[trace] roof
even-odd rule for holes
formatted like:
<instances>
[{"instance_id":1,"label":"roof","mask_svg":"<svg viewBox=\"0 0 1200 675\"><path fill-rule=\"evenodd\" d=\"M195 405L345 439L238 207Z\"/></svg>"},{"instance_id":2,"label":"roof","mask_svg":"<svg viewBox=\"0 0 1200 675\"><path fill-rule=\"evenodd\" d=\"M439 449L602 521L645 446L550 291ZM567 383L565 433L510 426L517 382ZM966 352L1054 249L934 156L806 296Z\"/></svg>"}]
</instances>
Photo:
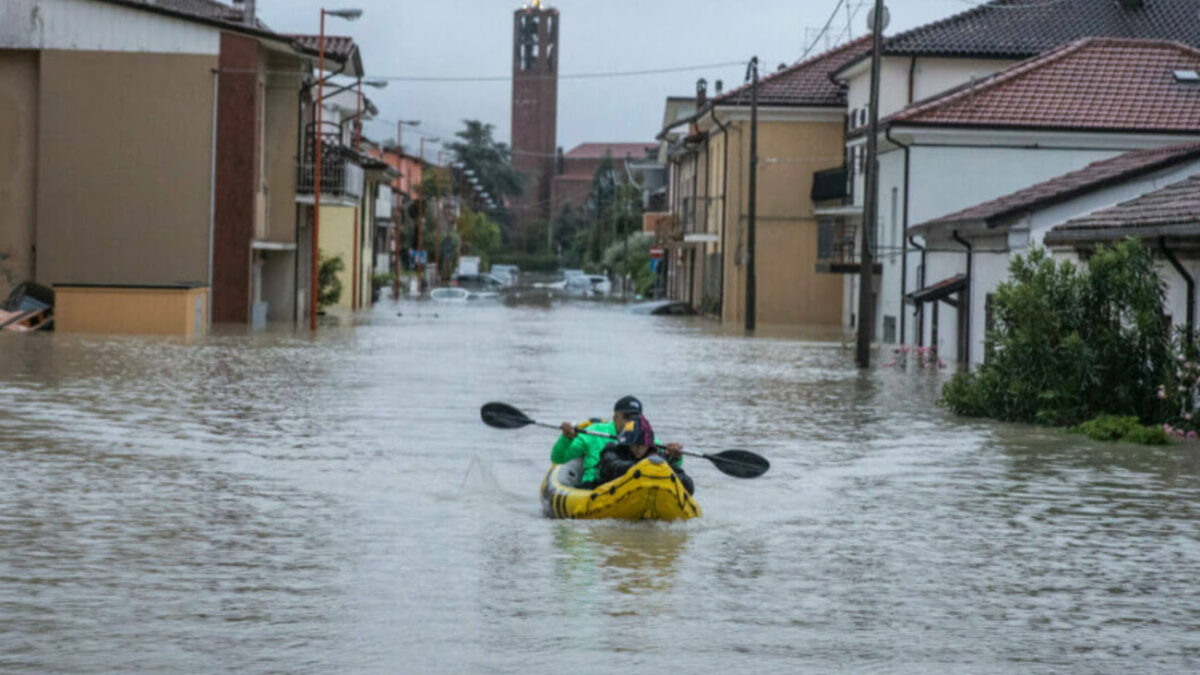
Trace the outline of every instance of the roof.
<instances>
[{"instance_id":1,"label":"roof","mask_svg":"<svg viewBox=\"0 0 1200 675\"><path fill-rule=\"evenodd\" d=\"M1200 157L1200 142L1130 152L1092 163L1082 168L980 204L916 225L916 228L982 222L989 227L995 227L1005 218L1066 201L1075 197L1119 183L1124 180Z\"/></svg>"},{"instance_id":2,"label":"roof","mask_svg":"<svg viewBox=\"0 0 1200 675\"><path fill-rule=\"evenodd\" d=\"M109 4L118 5L143 10L162 15L192 21L235 31L288 42L289 38L270 29L262 22L256 18L254 26L245 25L242 21L242 9L211 0L99 0Z\"/></svg>"},{"instance_id":3,"label":"roof","mask_svg":"<svg viewBox=\"0 0 1200 675\"><path fill-rule=\"evenodd\" d=\"M659 144L653 143L581 143L564 155L564 159L602 159L609 151L615 159L622 159L628 155L639 158L644 156L646 152L657 150Z\"/></svg>"},{"instance_id":4,"label":"roof","mask_svg":"<svg viewBox=\"0 0 1200 675\"><path fill-rule=\"evenodd\" d=\"M1051 229L1044 239L1048 245L1087 240L1108 240L1134 236L1200 235L1200 175L1196 175L1157 190L1151 191L1136 198L1068 221Z\"/></svg>"},{"instance_id":5,"label":"roof","mask_svg":"<svg viewBox=\"0 0 1200 675\"><path fill-rule=\"evenodd\" d=\"M832 73L848 63L869 52L871 45L871 34L863 36L784 69L764 76L759 80L758 101L759 105L780 106L844 106L846 102L845 86L837 84L830 77ZM749 105L751 98L750 85L746 84L714 98L713 105Z\"/></svg>"},{"instance_id":6,"label":"roof","mask_svg":"<svg viewBox=\"0 0 1200 675\"><path fill-rule=\"evenodd\" d=\"M351 60L351 71L345 74L352 76L364 73L358 46L350 36L325 35L324 41L325 57L341 63ZM292 34L287 36L297 43L307 52L313 55L319 55L320 36L309 34Z\"/></svg>"},{"instance_id":7,"label":"roof","mask_svg":"<svg viewBox=\"0 0 1200 675\"><path fill-rule=\"evenodd\" d=\"M1124 0L995 0L956 15L900 33L885 40L884 54L903 55L1009 58L1027 58L1071 41L1087 37L1107 37L1173 40L1200 47L1200 0L1146 0L1139 2Z\"/></svg>"},{"instance_id":8,"label":"roof","mask_svg":"<svg viewBox=\"0 0 1200 675\"><path fill-rule=\"evenodd\" d=\"M920 289L908 293L906 297L913 302L917 304L940 300L963 290L968 287L968 281L966 276L961 274L952 276Z\"/></svg>"},{"instance_id":9,"label":"roof","mask_svg":"<svg viewBox=\"0 0 1200 675\"><path fill-rule=\"evenodd\" d=\"M1200 69L1200 50L1176 42L1093 38L1074 42L1046 54L1006 68L981 81L968 83L914 104L884 120L891 125L915 125L1153 131L1200 133L1200 85L1175 81L1173 69Z\"/></svg>"}]
</instances>

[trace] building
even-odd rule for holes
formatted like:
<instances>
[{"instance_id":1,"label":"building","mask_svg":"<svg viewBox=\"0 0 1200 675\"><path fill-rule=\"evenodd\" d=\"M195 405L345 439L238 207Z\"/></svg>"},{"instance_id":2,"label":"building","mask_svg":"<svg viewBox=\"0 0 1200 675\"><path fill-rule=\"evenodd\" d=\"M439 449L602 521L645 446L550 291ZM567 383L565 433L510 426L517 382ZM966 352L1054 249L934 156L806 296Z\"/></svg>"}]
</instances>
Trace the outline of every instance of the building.
<instances>
[{"instance_id":1,"label":"building","mask_svg":"<svg viewBox=\"0 0 1200 675\"><path fill-rule=\"evenodd\" d=\"M1089 0L1058 0L1046 3L995 0L948 18L898 34L884 40L880 76L879 116L885 118L959 87L982 83L996 73L1075 40L1091 37L1172 40L1194 46L1200 45L1200 24L1192 19L1200 12L1200 0L1115 0L1106 3ZM889 226L901 233L909 226L1037 182L1123 150L1141 146L1110 147L1108 154L1081 152L1072 166L1062 162L1025 165L1020 172L996 171L985 181L974 180L965 190L943 186L932 204L921 195L905 193L902 179L879 183L876 260L882 260L875 283L881 289L876 297L876 324L869 329L885 341L914 341L917 328L900 309L900 298L914 287L895 283L892 279L912 279L920 250L909 248L908 238L888 234ZM845 198L824 204L819 214L833 224L833 258L821 262L833 274L858 274L857 252L861 240L863 172L871 70L868 53L842 67L833 77L847 85L847 123L846 172L851 183ZM902 174L913 154L885 140L880 159L880 177ZM855 305L848 303L843 322L850 327L856 325ZM857 278L846 278L846 298L857 298ZM992 194L979 194L979 187L993 186ZM931 129L925 135L928 146L935 143ZM940 142L953 145L958 139L952 135ZM947 166L942 175L951 177L956 169Z\"/></svg>"},{"instance_id":2,"label":"building","mask_svg":"<svg viewBox=\"0 0 1200 675\"><path fill-rule=\"evenodd\" d=\"M1095 38L1073 43L902 110L884 120L879 164L882 207L876 247L883 268L877 301L882 341L921 343L933 334L934 311L945 288L938 285L962 274L970 280L977 255L956 220L938 220L943 216L1128 151L1200 140L1200 86L1176 78L1175 69L1200 67L1200 50L1174 42ZM940 321L936 345L946 361L973 362L972 313L981 311L969 285L956 321ZM905 230L905 215L923 226Z\"/></svg>"},{"instance_id":3,"label":"building","mask_svg":"<svg viewBox=\"0 0 1200 675\"><path fill-rule=\"evenodd\" d=\"M990 298L1000 283L1009 279L1009 265L1015 256L1026 254L1033 246L1044 245L1051 231L1058 233L1060 249L1073 259L1078 259L1070 242L1095 228L1083 228L1081 219L1102 210L1200 174L1200 144L1194 143L1128 152L968 208L911 227L910 236L944 239L933 232L955 232L972 249L970 269L908 294L930 309L929 332L918 336L918 343L941 344L941 325L965 323L970 346L968 350L972 367L985 359L984 342L986 331L991 329ZM1161 274L1167 282L1172 313L1179 320L1185 315L1185 303L1177 288L1182 285L1171 269ZM1081 249L1104 239L1079 239ZM1105 228L1102 233L1111 240L1118 230ZM960 306L969 309L969 322L960 310ZM1160 248L1158 241L1147 241L1151 248ZM1058 227L1069 221L1070 227Z\"/></svg>"},{"instance_id":4,"label":"building","mask_svg":"<svg viewBox=\"0 0 1200 675\"><path fill-rule=\"evenodd\" d=\"M211 321L250 322L255 301L267 304L266 314L291 321L297 312L296 246L303 238L295 209L296 151L310 93L304 74L312 71L314 53L288 36L274 33L237 8L201 0L11 0L0 7L0 85L9 100L2 137L14 139L0 173L5 208L0 216L0 284L30 279L46 284L89 289L90 302L74 305L94 317L59 316L60 324L119 332L178 332L179 321L157 322L166 305L186 304L188 332L203 332Z\"/></svg>"},{"instance_id":5,"label":"building","mask_svg":"<svg viewBox=\"0 0 1200 675\"><path fill-rule=\"evenodd\" d=\"M557 88L559 53L559 11L536 2L514 12L511 141L513 167L525 177L524 192L512 205L517 237L523 240L538 236L550 222L552 182L555 175Z\"/></svg>"},{"instance_id":6,"label":"building","mask_svg":"<svg viewBox=\"0 0 1200 675\"><path fill-rule=\"evenodd\" d=\"M597 170L606 157L611 157L617 177L621 180L629 180L643 185L647 179L656 185L661 184L660 169L656 158L658 146L652 143L582 143L559 157L552 183L552 216L556 218L564 206L569 204L576 209L582 209L590 196L591 185Z\"/></svg>"},{"instance_id":7,"label":"building","mask_svg":"<svg viewBox=\"0 0 1200 675\"><path fill-rule=\"evenodd\" d=\"M733 324L745 322L747 258L753 253L756 260L756 320L764 324L840 325L843 311L841 278L819 273L817 264L823 238L813 201L814 170L837 169L843 161L845 89L831 80L831 74L869 49L869 38L860 38L761 78L758 88L758 137L756 251L748 251L751 92L747 85L707 100L705 83L699 83L695 112L683 122L672 119L660 134L660 140L679 130L681 135L669 148L669 211L673 216L660 231L660 242L666 246L668 295Z\"/></svg>"}]
</instances>

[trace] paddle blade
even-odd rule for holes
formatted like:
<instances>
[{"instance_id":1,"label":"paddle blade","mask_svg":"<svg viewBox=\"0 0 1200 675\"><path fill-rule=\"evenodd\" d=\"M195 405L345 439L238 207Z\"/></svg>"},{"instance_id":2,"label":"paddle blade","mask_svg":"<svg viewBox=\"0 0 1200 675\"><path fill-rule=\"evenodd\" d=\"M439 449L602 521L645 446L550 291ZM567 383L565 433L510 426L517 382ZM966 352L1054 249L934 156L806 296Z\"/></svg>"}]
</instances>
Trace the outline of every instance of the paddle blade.
<instances>
[{"instance_id":1,"label":"paddle blade","mask_svg":"<svg viewBox=\"0 0 1200 675\"><path fill-rule=\"evenodd\" d=\"M508 429L522 428L535 422L515 407L503 403L493 402L484 405L481 409L481 417L484 423L495 428Z\"/></svg>"},{"instance_id":2,"label":"paddle blade","mask_svg":"<svg viewBox=\"0 0 1200 675\"><path fill-rule=\"evenodd\" d=\"M728 450L713 455L705 454L704 457L708 459L723 473L740 478L755 478L765 473L770 466L769 462L763 457L755 453L743 450Z\"/></svg>"}]
</instances>

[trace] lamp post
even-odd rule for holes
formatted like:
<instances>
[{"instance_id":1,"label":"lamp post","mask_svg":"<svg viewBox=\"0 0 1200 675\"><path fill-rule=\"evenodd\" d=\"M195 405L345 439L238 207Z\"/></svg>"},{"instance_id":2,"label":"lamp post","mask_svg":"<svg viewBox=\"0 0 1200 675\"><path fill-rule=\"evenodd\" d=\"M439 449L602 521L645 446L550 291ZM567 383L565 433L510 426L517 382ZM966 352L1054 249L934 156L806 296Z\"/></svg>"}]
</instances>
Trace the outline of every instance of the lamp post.
<instances>
[{"instance_id":1,"label":"lamp post","mask_svg":"<svg viewBox=\"0 0 1200 675\"><path fill-rule=\"evenodd\" d=\"M423 237L424 205L426 196L424 192L424 143L426 139L424 137L420 138L418 164L422 168L420 185L421 197L418 203L417 242L417 252L422 261L418 263L418 291L422 290L425 271L423 245L422 241ZM435 253L435 260L440 264L440 245ZM432 138L430 142L438 142L440 138Z\"/></svg>"},{"instance_id":2,"label":"lamp post","mask_svg":"<svg viewBox=\"0 0 1200 675\"><path fill-rule=\"evenodd\" d=\"M363 81L360 76L357 81L357 87L355 140L354 145L355 149L359 150L361 139L363 99L362 89L363 85L379 89L385 88L388 84L386 80L375 80Z\"/></svg>"},{"instance_id":3,"label":"lamp post","mask_svg":"<svg viewBox=\"0 0 1200 675\"><path fill-rule=\"evenodd\" d=\"M311 267L310 330L315 331L317 326L319 257L319 237L321 182L322 154L323 141L321 137L323 120L322 107L324 77L325 33L325 15L335 16L347 20L356 20L363 14L361 9L326 10L322 7L320 17L320 29L318 45L318 91L316 104L315 151L314 201Z\"/></svg>"}]
</instances>

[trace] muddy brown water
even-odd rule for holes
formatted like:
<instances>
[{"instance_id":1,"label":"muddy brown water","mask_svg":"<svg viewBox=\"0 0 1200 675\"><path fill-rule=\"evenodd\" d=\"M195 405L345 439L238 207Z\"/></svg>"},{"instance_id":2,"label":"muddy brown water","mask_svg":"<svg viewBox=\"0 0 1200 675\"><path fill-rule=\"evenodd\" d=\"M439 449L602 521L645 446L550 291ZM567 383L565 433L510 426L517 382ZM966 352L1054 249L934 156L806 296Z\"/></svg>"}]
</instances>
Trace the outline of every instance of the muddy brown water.
<instances>
[{"instance_id":1,"label":"muddy brown water","mask_svg":"<svg viewBox=\"0 0 1200 675\"><path fill-rule=\"evenodd\" d=\"M956 419L932 405L945 373L857 372L837 332L771 332L750 340L703 319L641 316L586 303L539 307L384 302L349 325L324 328L316 338L287 330L222 332L194 343L156 337L0 336L0 673L493 673L677 669L681 672L1095 673L1200 671L1200 452L1190 447L1150 448L1102 444L1050 430ZM726 478L702 460L687 459L705 517L683 524L557 522L542 518L537 497L554 434L545 430L494 431L479 421L480 404L501 399L549 423L605 414L616 397L638 394L659 436L701 451L743 447L768 456L774 467L760 480Z\"/></svg>"}]
</instances>

